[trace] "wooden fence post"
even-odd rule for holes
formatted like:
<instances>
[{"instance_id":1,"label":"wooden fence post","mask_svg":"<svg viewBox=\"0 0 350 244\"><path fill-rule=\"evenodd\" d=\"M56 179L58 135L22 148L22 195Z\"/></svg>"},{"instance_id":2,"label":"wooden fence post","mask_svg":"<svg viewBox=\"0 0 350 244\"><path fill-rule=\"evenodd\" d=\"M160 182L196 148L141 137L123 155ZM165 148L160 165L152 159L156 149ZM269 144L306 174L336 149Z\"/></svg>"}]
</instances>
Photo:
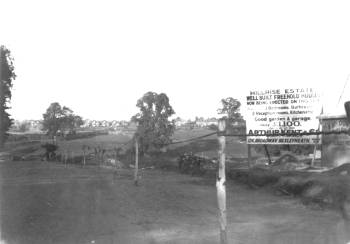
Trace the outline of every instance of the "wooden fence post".
<instances>
[{"instance_id":1,"label":"wooden fence post","mask_svg":"<svg viewBox=\"0 0 350 244\"><path fill-rule=\"evenodd\" d=\"M116 147L114 148L115 152L115 173L117 173L118 167L117 168L118 163L117 163L119 158L119 154L120 148Z\"/></svg>"},{"instance_id":2,"label":"wooden fence post","mask_svg":"<svg viewBox=\"0 0 350 244\"><path fill-rule=\"evenodd\" d=\"M65 149L65 154L64 161L65 167L67 167L68 153L67 149L66 151Z\"/></svg>"},{"instance_id":3,"label":"wooden fence post","mask_svg":"<svg viewBox=\"0 0 350 244\"><path fill-rule=\"evenodd\" d=\"M134 178L134 182L137 187L138 184L138 139L139 138L135 137L135 163Z\"/></svg>"},{"instance_id":4,"label":"wooden fence post","mask_svg":"<svg viewBox=\"0 0 350 244\"><path fill-rule=\"evenodd\" d=\"M82 148L83 150L83 167L85 167L86 163L86 147L84 144Z\"/></svg>"},{"instance_id":5,"label":"wooden fence post","mask_svg":"<svg viewBox=\"0 0 350 244\"><path fill-rule=\"evenodd\" d=\"M273 164L272 163L272 162L268 149L266 144L264 144L264 146L265 152L268 158L269 165Z\"/></svg>"},{"instance_id":6,"label":"wooden fence post","mask_svg":"<svg viewBox=\"0 0 350 244\"><path fill-rule=\"evenodd\" d=\"M225 184L226 180L225 163L225 155L226 139L224 134L226 129L226 120L222 119L218 121L218 130L219 152L219 156L218 175L216 183L217 192L217 196L219 212L220 235L220 243L223 244L227 244L227 237L226 228L227 224L226 201L226 189Z\"/></svg>"},{"instance_id":7,"label":"wooden fence post","mask_svg":"<svg viewBox=\"0 0 350 244\"><path fill-rule=\"evenodd\" d=\"M320 138L318 134L316 137L316 139L317 139L314 144L313 157L311 162L310 167L314 167L316 157L317 147L318 142ZM317 131L320 131L321 122L321 118L319 118L318 129ZM322 111L320 115L321 117L323 112L323 107L322 110Z\"/></svg>"}]
</instances>

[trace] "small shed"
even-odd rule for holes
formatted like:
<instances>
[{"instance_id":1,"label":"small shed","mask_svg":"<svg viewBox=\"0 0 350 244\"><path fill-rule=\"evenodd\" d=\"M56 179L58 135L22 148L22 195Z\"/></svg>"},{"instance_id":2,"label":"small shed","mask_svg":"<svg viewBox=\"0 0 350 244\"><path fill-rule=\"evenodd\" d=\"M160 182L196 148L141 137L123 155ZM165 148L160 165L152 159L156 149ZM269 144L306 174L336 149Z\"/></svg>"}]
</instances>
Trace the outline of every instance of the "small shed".
<instances>
[{"instance_id":1,"label":"small shed","mask_svg":"<svg viewBox=\"0 0 350 244\"><path fill-rule=\"evenodd\" d=\"M327 167L336 167L341 165L345 163L350 163L350 134L346 134L331 134L322 136L322 166ZM337 131L342 131L350 129L350 123L345 115L341 115L337 116L321 116L320 120L322 127L322 132Z\"/></svg>"}]
</instances>

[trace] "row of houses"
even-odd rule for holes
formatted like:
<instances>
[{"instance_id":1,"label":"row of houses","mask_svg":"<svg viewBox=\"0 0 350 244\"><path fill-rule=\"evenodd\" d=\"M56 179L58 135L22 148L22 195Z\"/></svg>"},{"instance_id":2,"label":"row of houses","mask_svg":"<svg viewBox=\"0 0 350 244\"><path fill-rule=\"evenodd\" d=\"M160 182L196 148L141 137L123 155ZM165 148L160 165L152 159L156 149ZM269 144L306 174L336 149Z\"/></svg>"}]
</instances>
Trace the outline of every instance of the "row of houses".
<instances>
[{"instance_id":1,"label":"row of houses","mask_svg":"<svg viewBox=\"0 0 350 244\"><path fill-rule=\"evenodd\" d=\"M114 121L100 120L92 120L86 119L85 121L84 119L84 124L80 127L85 128L103 127L108 128L124 128L130 126L131 122L123 120L122 121L112 120Z\"/></svg>"},{"instance_id":2,"label":"row of houses","mask_svg":"<svg viewBox=\"0 0 350 244\"><path fill-rule=\"evenodd\" d=\"M23 120L25 121L14 120L11 129L15 131L41 131L42 129L42 120Z\"/></svg>"},{"instance_id":3,"label":"row of houses","mask_svg":"<svg viewBox=\"0 0 350 244\"><path fill-rule=\"evenodd\" d=\"M119 120L114 120L110 121L106 120L92 120L86 119L81 127L82 128L107 128L118 131L124 129L136 127L135 123L129 121L123 120L117 121ZM175 121L176 128L196 128L207 127L211 125L217 125L218 119L214 118L202 119L204 118L197 119L193 121L191 120L185 120L178 117ZM15 120L12 129L15 131L42 131L42 120L25 120L23 121Z\"/></svg>"},{"instance_id":4,"label":"row of houses","mask_svg":"<svg viewBox=\"0 0 350 244\"><path fill-rule=\"evenodd\" d=\"M112 120L114 121L100 120L92 120L86 119L81 127L82 128L107 128L116 129L129 128L132 123L132 122L121 120L123 121ZM12 126L12 130L15 131L23 131L21 132L30 131L41 131L42 129L42 120L25 120L21 121L19 120L15 120Z\"/></svg>"},{"instance_id":5,"label":"row of houses","mask_svg":"<svg viewBox=\"0 0 350 244\"><path fill-rule=\"evenodd\" d=\"M194 128L207 127L211 125L217 125L218 121L219 120L215 118L203 119L197 119L193 121L189 120L184 120L180 118L176 118L178 119L175 119L175 123L176 127L181 128Z\"/></svg>"}]
</instances>

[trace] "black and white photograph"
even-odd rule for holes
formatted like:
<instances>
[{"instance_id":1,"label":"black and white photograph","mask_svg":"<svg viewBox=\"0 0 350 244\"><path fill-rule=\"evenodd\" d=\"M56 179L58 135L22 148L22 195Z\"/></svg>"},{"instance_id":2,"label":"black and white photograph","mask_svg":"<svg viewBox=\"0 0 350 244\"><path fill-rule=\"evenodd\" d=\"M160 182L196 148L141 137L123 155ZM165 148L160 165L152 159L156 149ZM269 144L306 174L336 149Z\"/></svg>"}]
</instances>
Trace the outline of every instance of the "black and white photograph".
<instances>
[{"instance_id":1,"label":"black and white photograph","mask_svg":"<svg viewBox=\"0 0 350 244\"><path fill-rule=\"evenodd\" d=\"M297 0L293 1L273 0L219 1L197 0L69 0L0 0L0 244L350 244L350 2L343 0Z\"/></svg>"}]
</instances>

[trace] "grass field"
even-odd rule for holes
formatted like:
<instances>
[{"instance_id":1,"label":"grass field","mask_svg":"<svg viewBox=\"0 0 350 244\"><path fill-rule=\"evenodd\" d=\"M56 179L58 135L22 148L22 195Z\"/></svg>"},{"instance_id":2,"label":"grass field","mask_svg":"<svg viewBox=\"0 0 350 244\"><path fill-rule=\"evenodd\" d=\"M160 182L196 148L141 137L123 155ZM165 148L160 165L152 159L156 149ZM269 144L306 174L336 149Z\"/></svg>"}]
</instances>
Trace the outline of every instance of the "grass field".
<instances>
[{"instance_id":1,"label":"grass field","mask_svg":"<svg viewBox=\"0 0 350 244\"><path fill-rule=\"evenodd\" d=\"M137 188L133 183L133 169L126 167L115 174L112 169L96 166L96 159L92 158L91 163L84 167L79 163L65 165L61 162L47 162L39 160L23 161L6 161L0 163L0 195L1 237L5 243L21 244L26 243L116 243L127 244L150 243L218 243L218 225L215 180L215 171L202 177L194 177L178 173L176 160L183 152L192 152L198 155L213 158L217 157L218 144L216 134L201 140L171 145L166 153L140 157L140 169L149 165L157 168L140 170L140 184ZM244 185L228 180L227 185L228 227L229 243L345 243L350 240L350 224L337 212L330 209L313 209L314 205L306 207L298 199L291 196L275 196L270 188L251 189ZM82 155L82 145L92 148L99 147L112 151L114 147L129 141L132 136L122 135L101 135L99 136L73 140L59 141L59 153L66 151L74 152L75 156ZM246 166L246 144L235 138L227 138L227 146L226 150L228 170L232 166ZM39 142L10 146L11 151L20 155L43 155L43 150ZM175 131L174 141L186 140L213 132L203 129ZM126 166L133 163L133 157L125 160Z\"/></svg>"},{"instance_id":2,"label":"grass field","mask_svg":"<svg viewBox=\"0 0 350 244\"><path fill-rule=\"evenodd\" d=\"M106 135L101 135L93 137L71 140L58 140L58 154L63 154L67 151L70 155L81 156L84 154L82 149L84 145L90 148L87 153L93 153L95 148L99 147L107 150L110 155L114 155L114 147L121 147L124 149L129 149L133 146L132 144L122 145L121 144L131 141L132 135L117 134L119 135L111 134ZM192 152L201 156L209 158L217 158L218 150L217 135L213 135L196 141L176 144L168 146L168 151L166 156L171 157L177 157L181 154L187 152ZM41 145L40 141L34 142L23 142L11 143L7 145L7 150L19 158L23 156L31 158L39 158L43 156L45 152ZM247 150L246 143L239 140L236 138L232 137L227 139L226 153L228 158L235 158L242 159L247 157ZM176 130L173 136L173 142L186 140L208 134L214 131L203 128L187 130Z\"/></svg>"},{"instance_id":3,"label":"grass field","mask_svg":"<svg viewBox=\"0 0 350 244\"><path fill-rule=\"evenodd\" d=\"M1 243L12 244L81 244L85 243L120 244L194 244L212 244L219 243L219 234L215 183L213 179L188 176L169 171L148 170L142 171L139 187L133 186L133 170L122 170L116 178L110 170L91 166L83 168L76 165L65 165L49 162L22 162L4 162L0 164L0 203ZM346 243L349 239L349 225L335 212L306 208L293 198L288 197L274 196L265 190L254 191L229 182L227 186L228 243L262 244L297 243L317 244L322 243Z\"/></svg>"}]
</instances>

